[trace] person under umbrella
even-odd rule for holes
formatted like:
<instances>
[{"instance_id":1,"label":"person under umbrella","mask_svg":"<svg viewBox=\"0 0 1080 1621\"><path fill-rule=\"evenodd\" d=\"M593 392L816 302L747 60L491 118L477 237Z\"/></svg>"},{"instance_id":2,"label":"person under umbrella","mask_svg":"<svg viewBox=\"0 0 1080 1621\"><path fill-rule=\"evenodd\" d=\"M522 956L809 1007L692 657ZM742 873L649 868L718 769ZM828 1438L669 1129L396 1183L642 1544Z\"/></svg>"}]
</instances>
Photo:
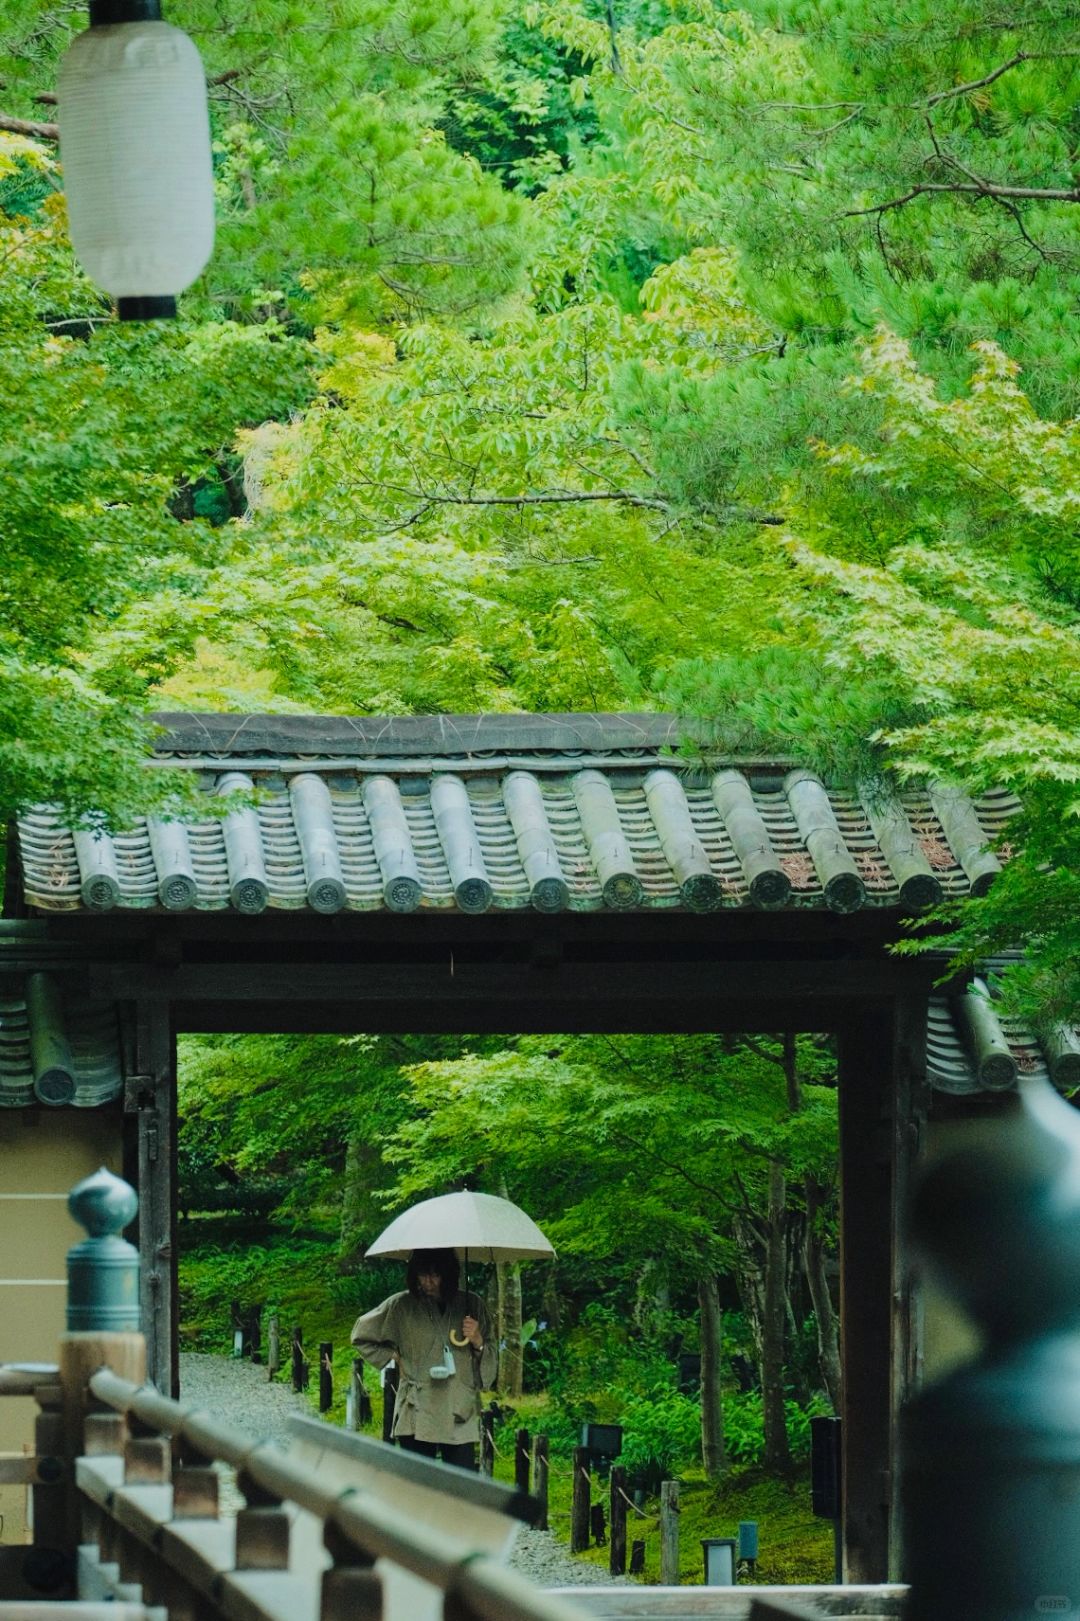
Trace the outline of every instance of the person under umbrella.
<instances>
[{"instance_id":1,"label":"person under umbrella","mask_svg":"<svg viewBox=\"0 0 1080 1621\"><path fill-rule=\"evenodd\" d=\"M357 1319L350 1338L362 1358L378 1369L396 1359L400 1375L392 1429L392 1436L404 1449L475 1471L481 1391L493 1387L499 1363L485 1306L477 1294L460 1289L460 1264L454 1249L420 1248L413 1251L407 1264L406 1287Z\"/></svg>"}]
</instances>

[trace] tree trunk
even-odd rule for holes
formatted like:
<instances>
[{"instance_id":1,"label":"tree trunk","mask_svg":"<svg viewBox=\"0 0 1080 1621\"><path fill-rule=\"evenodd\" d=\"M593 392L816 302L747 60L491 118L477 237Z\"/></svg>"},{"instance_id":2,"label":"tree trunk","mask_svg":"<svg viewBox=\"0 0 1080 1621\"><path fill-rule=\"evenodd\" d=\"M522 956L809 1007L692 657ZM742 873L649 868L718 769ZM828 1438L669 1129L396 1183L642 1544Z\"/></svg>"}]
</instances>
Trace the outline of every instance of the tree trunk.
<instances>
[{"instance_id":1,"label":"tree trunk","mask_svg":"<svg viewBox=\"0 0 1080 1621\"><path fill-rule=\"evenodd\" d=\"M711 1274L698 1282L700 1317L701 1371L700 1384L702 1455L706 1478L716 1481L722 1477L727 1465L724 1431L721 1378L722 1354L722 1324L715 1276Z\"/></svg>"},{"instance_id":2,"label":"tree trunk","mask_svg":"<svg viewBox=\"0 0 1080 1621\"><path fill-rule=\"evenodd\" d=\"M358 1264L362 1256L365 1222L365 1201L368 1179L365 1167L367 1140L355 1135L347 1141L343 1179L338 1254L338 1262L344 1271Z\"/></svg>"},{"instance_id":3,"label":"tree trunk","mask_svg":"<svg viewBox=\"0 0 1080 1621\"><path fill-rule=\"evenodd\" d=\"M544 1267L543 1300L543 1318L552 1333L558 1334L562 1326L562 1310L558 1292L556 1277L557 1273L557 1262L553 1261Z\"/></svg>"},{"instance_id":4,"label":"tree trunk","mask_svg":"<svg viewBox=\"0 0 1080 1621\"><path fill-rule=\"evenodd\" d=\"M761 1257L764 1250L764 1241L755 1224L747 1216L735 1215L733 1225L738 1257L736 1280L743 1311L753 1339L754 1358L760 1372L763 1348L764 1283Z\"/></svg>"},{"instance_id":5,"label":"tree trunk","mask_svg":"<svg viewBox=\"0 0 1080 1621\"><path fill-rule=\"evenodd\" d=\"M498 1264L501 1329L501 1348L498 1382L499 1394L511 1397L520 1397L522 1393L523 1361L521 1336L522 1320L522 1302L520 1269L517 1264Z\"/></svg>"},{"instance_id":6,"label":"tree trunk","mask_svg":"<svg viewBox=\"0 0 1080 1621\"><path fill-rule=\"evenodd\" d=\"M785 1223L786 1203L786 1180L783 1165L774 1159L769 1166L768 1216L766 1238L761 1370L764 1431L764 1465L767 1470L780 1474L790 1474L792 1463L786 1425L784 1366L784 1348L787 1304Z\"/></svg>"},{"instance_id":7,"label":"tree trunk","mask_svg":"<svg viewBox=\"0 0 1080 1621\"><path fill-rule=\"evenodd\" d=\"M670 1287L667 1279L659 1269L655 1261L648 1260L638 1274L633 1314L634 1323L641 1333L650 1337L655 1337L660 1327L670 1312L671 1302Z\"/></svg>"},{"instance_id":8,"label":"tree trunk","mask_svg":"<svg viewBox=\"0 0 1080 1621\"><path fill-rule=\"evenodd\" d=\"M820 1217L826 1198L826 1190L812 1178L807 1178L804 1185L806 1216L803 1246L803 1261L808 1290L815 1315L820 1372L823 1383L835 1412L841 1412L841 1365L838 1323L825 1271L826 1252Z\"/></svg>"}]
</instances>

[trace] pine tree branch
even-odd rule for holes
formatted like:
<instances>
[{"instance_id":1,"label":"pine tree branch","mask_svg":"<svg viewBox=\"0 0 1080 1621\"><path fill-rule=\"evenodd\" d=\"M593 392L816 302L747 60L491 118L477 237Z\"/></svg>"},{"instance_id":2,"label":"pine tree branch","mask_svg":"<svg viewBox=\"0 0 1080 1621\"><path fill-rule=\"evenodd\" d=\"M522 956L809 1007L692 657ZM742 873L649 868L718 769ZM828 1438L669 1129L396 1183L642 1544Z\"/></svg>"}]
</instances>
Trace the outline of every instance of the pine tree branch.
<instances>
[{"instance_id":1,"label":"pine tree branch","mask_svg":"<svg viewBox=\"0 0 1080 1621\"><path fill-rule=\"evenodd\" d=\"M1021 52L1016 53L1013 57L980 79L972 81L934 93L917 105L928 107L933 107L944 101L960 97L987 86L1015 67L1027 61L1046 60L1058 60L1064 57L1073 57L1080 55L1078 51L1047 53Z\"/></svg>"},{"instance_id":2,"label":"pine tree branch","mask_svg":"<svg viewBox=\"0 0 1080 1621\"><path fill-rule=\"evenodd\" d=\"M901 196L881 203L858 209L845 210L842 217L856 217L878 215L902 207L920 195L928 194L959 194L980 195L995 199L1012 199L1080 203L1080 188L1042 188L1008 185L985 180L971 182L959 182L919 183Z\"/></svg>"},{"instance_id":3,"label":"pine tree branch","mask_svg":"<svg viewBox=\"0 0 1080 1621\"><path fill-rule=\"evenodd\" d=\"M963 181L945 184L931 183L916 188L906 197L874 210L850 211L876 214L879 245L885 258L880 231L881 214L890 206L900 206L922 190L929 191L944 189L970 192L988 197L1011 215L1024 241L1047 263L1053 262L1054 256L1042 248L1026 230L1020 210L1013 199L1017 196L1051 196L1049 191L1036 192L1028 188L1010 188L989 181L967 167L941 144L932 118L928 112L924 118L935 156L940 164L964 177ZM1065 200L1080 200L1079 190Z\"/></svg>"}]
</instances>

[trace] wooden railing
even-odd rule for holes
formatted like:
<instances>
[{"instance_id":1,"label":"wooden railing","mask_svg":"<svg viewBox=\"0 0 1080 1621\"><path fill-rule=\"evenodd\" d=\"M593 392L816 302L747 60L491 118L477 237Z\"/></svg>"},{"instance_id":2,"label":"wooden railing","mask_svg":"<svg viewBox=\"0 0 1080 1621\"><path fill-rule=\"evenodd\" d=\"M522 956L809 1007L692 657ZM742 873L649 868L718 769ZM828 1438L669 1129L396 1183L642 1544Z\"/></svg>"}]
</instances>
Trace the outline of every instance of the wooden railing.
<instances>
[{"instance_id":1,"label":"wooden railing","mask_svg":"<svg viewBox=\"0 0 1080 1621\"><path fill-rule=\"evenodd\" d=\"M59 1369L0 1366L0 1394L34 1396L42 1407L37 1444L47 1437L52 1449L5 1461L2 1478L33 1486L34 1545L22 1550L23 1582L11 1580L13 1561L8 1559L7 1595L57 1597L56 1614L82 1621L85 1605L111 1603L114 1621L121 1621L125 1605L167 1611L171 1621L203 1621L210 1615L237 1621L419 1621L425 1610L461 1621L578 1621L576 1606L542 1591L489 1556L468 1535L456 1536L362 1490L327 1486L316 1471L298 1463L273 1443L258 1440L101 1366L77 1392L61 1383ZM411 1458L407 1468L451 1506L456 1500L446 1467ZM219 1516L217 1464L233 1468L245 1505L234 1517ZM102 1336L98 1350L107 1355L110 1339L127 1341L130 1335ZM401 1571L416 1580L402 1589Z\"/></svg>"},{"instance_id":2,"label":"wooden railing","mask_svg":"<svg viewBox=\"0 0 1080 1621\"><path fill-rule=\"evenodd\" d=\"M103 1410L87 1415L85 1453L76 1463L75 1482L93 1544L106 1551L91 1569L84 1552L79 1591L101 1597L134 1597L124 1590L125 1579L137 1581L150 1605L167 1605L172 1621L196 1620L206 1609L235 1621L370 1621L419 1615L415 1590L396 1601L384 1565L407 1572L441 1596L442 1613L468 1621L574 1621L579 1612L478 1551L474 1544L409 1517L399 1509L361 1490L327 1488L314 1470L301 1466L272 1443L255 1442L204 1414L102 1369L90 1379L89 1392ZM218 1517L216 1462L232 1466L246 1504L232 1521ZM446 1482L439 1468L432 1473L436 1487ZM118 1574L108 1569L115 1551Z\"/></svg>"},{"instance_id":3,"label":"wooden railing","mask_svg":"<svg viewBox=\"0 0 1080 1621\"><path fill-rule=\"evenodd\" d=\"M506 1513L524 1513L512 1490L353 1436L349 1439L387 1463L345 1479L328 1467L319 1470L145 1384L145 1343L138 1329L138 1254L119 1235L134 1213L134 1194L104 1171L74 1191L68 1206L92 1235L69 1253L68 1325L56 1366L0 1366L0 1395L32 1396L39 1404L34 1454L0 1458L0 1482L28 1484L32 1493L33 1545L1 1550L0 1601L52 1600L57 1615L80 1621L85 1605L135 1606L127 1621L149 1612L148 1621L353 1621L580 1621L576 1606L541 1590L491 1556L511 1532ZM218 1514L220 1467L232 1468L244 1505L235 1516ZM21 1604L21 1621L44 1621L44 1612ZM13 1612L0 1602L0 1621L13 1621Z\"/></svg>"}]
</instances>

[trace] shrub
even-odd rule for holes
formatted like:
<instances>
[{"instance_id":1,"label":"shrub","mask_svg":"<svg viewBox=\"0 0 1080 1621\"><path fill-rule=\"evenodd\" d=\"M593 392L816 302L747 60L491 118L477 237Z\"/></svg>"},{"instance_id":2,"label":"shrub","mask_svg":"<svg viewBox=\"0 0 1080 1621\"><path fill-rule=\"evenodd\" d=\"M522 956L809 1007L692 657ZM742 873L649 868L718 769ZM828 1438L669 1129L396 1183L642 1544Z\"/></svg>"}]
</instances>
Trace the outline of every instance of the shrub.
<instances>
[{"instance_id":1,"label":"shrub","mask_svg":"<svg viewBox=\"0 0 1080 1621\"><path fill-rule=\"evenodd\" d=\"M764 1434L762 1397L759 1389L726 1396L724 1403L725 1440L729 1459L734 1462L747 1464L760 1462L764 1449ZM785 1404L788 1437L793 1458L797 1460L808 1456L810 1449L810 1417L829 1414L833 1411L825 1398L815 1395L807 1404L801 1405L789 1398Z\"/></svg>"},{"instance_id":2,"label":"shrub","mask_svg":"<svg viewBox=\"0 0 1080 1621\"><path fill-rule=\"evenodd\" d=\"M626 1467L635 1484L650 1492L658 1490L660 1480L673 1477L683 1467L693 1464L699 1459L701 1429L700 1408L697 1400L672 1389L650 1396L628 1396L622 1404L623 1444L619 1462Z\"/></svg>"}]
</instances>

